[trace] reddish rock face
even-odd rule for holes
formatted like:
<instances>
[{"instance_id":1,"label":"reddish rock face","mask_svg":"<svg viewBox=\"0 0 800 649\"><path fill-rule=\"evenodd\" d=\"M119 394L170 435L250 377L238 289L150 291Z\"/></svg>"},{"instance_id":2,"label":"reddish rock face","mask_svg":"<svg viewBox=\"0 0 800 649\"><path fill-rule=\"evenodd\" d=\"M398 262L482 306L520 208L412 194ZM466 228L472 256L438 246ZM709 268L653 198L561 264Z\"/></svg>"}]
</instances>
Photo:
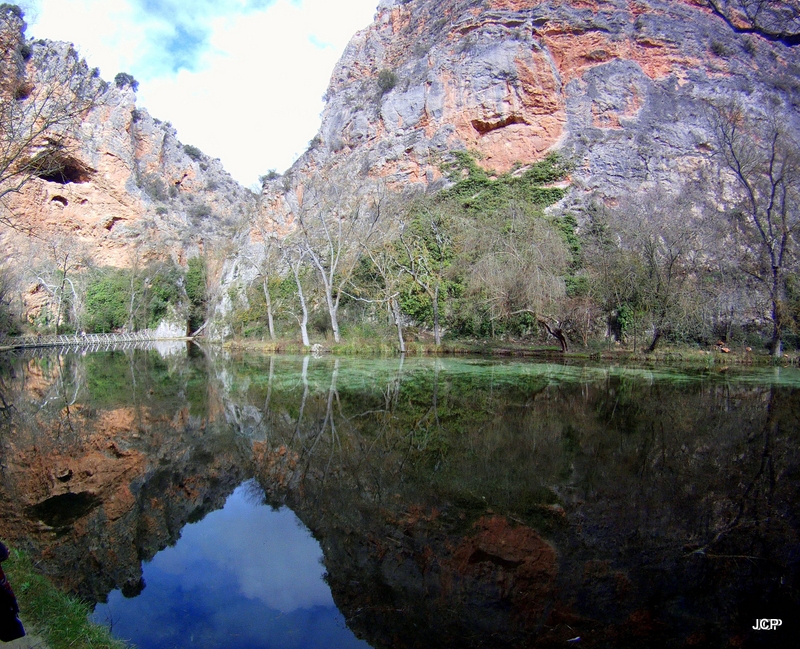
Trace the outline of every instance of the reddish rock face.
<instances>
[{"instance_id":1,"label":"reddish rock face","mask_svg":"<svg viewBox=\"0 0 800 649\"><path fill-rule=\"evenodd\" d=\"M136 105L131 87L108 87L99 106L87 114L69 144L70 156L62 166L64 173L36 179L6 202L16 224L48 237L67 234L93 253L93 263L121 267L170 255L181 264L204 248L233 259L219 266L221 293L255 266L238 260L258 256L259 227L237 239L239 221L257 209L280 234L291 230L300 210L322 205L347 213L357 204L388 191L439 189L446 184L440 168L453 150L469 149L484 166L501 173L559 150L573 166L571 204L597 200L607 203L659 186L675 189L717 173L707 102L736 103L757 114L779 115L787 130L800 134L800 117L792 107L800 90L800 49L768 34L741 32L748 29L737 12L715 13L701 0L489 0L381 0L373 25L355 35L332 73L321 128L311 147L283 177L267 183L259 203L224 172L219 162L181 145L172 126L154 119ZM66 44L33 44L28 62L19 59L20 25L11 21L0 29L0 65L5 85L0 91L22 97L43 82L45 56L55 60L67 57ZM3 229L0 241L23 264L34 250L13 230Z\"/></svg>"},{"instance_id":2,"label":"reddish rock face","mask_svg":"<svg viewBox=\"0 0 800 649\"><path fill-rule=\"evenodd\" d=\"M65 358L51 364L50 359L17 365L13 379L4 374L0 387L6 400L14 403L13 416L3 418L0 444L3 472L0 481L0 528L6 541L33 554L42 569L59 587L91 601L103 601L112 588L136 589L141 580L141 561L175 540L188 519L222 506L227 495L242 481L251 457L246 449L224 445L214 433L224 417L224 408L208 390L206 417L201 421L181 399L168 405L158 400L150 404L146 371L139 374L141 393L138 397L118 391L119 402L99 406L94 402L73 359ZM214 439L215 448L204 448L206 439Z\"/></svg>"},{"instance_id":3,"label":"reddish rock face","mask_svg":"<svg viewBox=\"0 0 800 649\"><path fill-rule=\"evenodd\" d=\"M49 93L58 96L58 84L71 77L71 83L97 92L92 108L78 113L75 118L36 137L18 163L38 154L47 138L59 138L59 154L47 170L33 175L21 189L4 195L2 219L14 227L0 227L0 245L12 252L10 263L29 268L41 261L49 242L63 238L92 265L122 268L170 258L181 264L200 251L202 245L230 239L231 226L254 204L254 197L227 174L219 162L179 142L171 125L153 118L136 104L135 91L128 85L105 84L78 58L70 44L25 40L21 21L6 13L0 21L0 93L6 98L14 97L21 110L33 114L37 98ZM32 314L38 308L35 298L26 303ZM0 182L0 193L17 183Z\"/></svg>"},{"instance_id":4,"label":"reddish rock face","mask_svg":"<svg viewBox=\"0 0 800 649\"><path fill-rule=\"evenodd\" d=\"M468 577L474 589L475 582L482 582L497 589L497 601L509 601L515 612L515 617L532 629L542 624L546 613L553 599L558 571L557 556L555 549L532 529L521 525L512 526L504 516L483 517L475 523L476 535L466 538L453 554L452 570L455 575Z\"/></svg>"},{"instance_id":5,"label":"reddish rock face","mask_svg":"<svg viewBox=\"0 0 800 649\"><path fill-rule=\"evenodd\" d=\"M792 80L800 66L798 50L753 34L738 34L701 1L668 2L661 0L493 0L484 4L460 0L382 1L373 25L354 36L332 75L321 128L314 144L282 180L266 187L262 208L284 224L300 206L296 188L303 187L305 205L324 201L332 183L349 195L367 194L381 188L399 189L439 187L443 182L439 167L451 150L466 148L475 153L482 165L503 173L515 164L536 161L557 148L575 165L573 200L591 196L610 201L663 183L673 187L696 179L716 164L708 149L712 129L704 116L705 101L738 101L759 111L770 102L788 107L799 87ZM392 71L395 81L391 88L377 85L380 72ZM791 127L800 133L800 120L794 115Z\"/></svg>"}]
</instances>

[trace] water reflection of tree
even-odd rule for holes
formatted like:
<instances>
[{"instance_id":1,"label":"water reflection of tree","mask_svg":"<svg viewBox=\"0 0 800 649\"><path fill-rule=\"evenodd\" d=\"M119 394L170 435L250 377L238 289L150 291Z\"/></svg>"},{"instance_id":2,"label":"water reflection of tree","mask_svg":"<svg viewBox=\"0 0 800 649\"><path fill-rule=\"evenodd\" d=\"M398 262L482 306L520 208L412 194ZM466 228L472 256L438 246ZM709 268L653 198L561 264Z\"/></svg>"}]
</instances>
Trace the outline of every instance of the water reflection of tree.
<instances>
[{"instance_id":1,"label":"water reflection of tree","mask_svg":"<svg viewBox=\"0 0 800 649\"><path fill-rule=\"evenodd\" d=\"M751 590L780 610L780 600L797 603L780 579L796 580L797 566L790 554L798 531L792 512L798 489L792 474L799 460L790 432L799 429L797 391L718 381L673 383L658 379L626 378L609 372L606 380L563 381L546 374L447 373L441 360L385 371L375 383L353 381L346 367L318 360L301 396L305 423L278 413L292 402L287 392L271 386L271 421L290 420L292 425L270 430L272 447L284 446L304 460L287 473L287 465L273 464L260 477L272 499L289 503L330 548L326 564L339 596L360 607L369 624L434 624L414 601L435 598L438 577L445 574L449 549L475 533L473 525L491 515L537 530L559 549L562 591L580 603L573 626L581 627L581 615L614 628L643 606L663 625L697 629L692 614L712 620L706 626L717 634L748 633L743 624ZM377 612L383 595L404 611L406 623ZM455 624L453 614L432 604L443 626ZM358 582L370 595L345 594L347 580ZM592 578L584 565L608 566ZM470 605L450 599L453 610ZM403 569L387 567L390 559Z\"/></svg>"},{"instance_id":2,"label":"water reflection of tree","mask_svg":"<svg viewBox=\"0 0 800 649\"><path fill-rule=\"evenodd\" d=\"M245 444L226 419L220 385L209 377L205 356L160 358L155 352L49 356L11 361L1 374L7 400L14 405L9 417L0 418L0 523L6 539L32 553L58 585L91 601L102 600L110 590L119 587L131 594L141 588L141 562L177 539L187 521L199 520L209 511L222 506L227 495L244 479L249 468L250 439Z\"/></svg>"},{"instance_id":3,"label":"water reflection of tree","mask_svg":"<svg viewBox=\"0 0 800 649\"><path fill-rule=\"evenodd\" d=\"M66 443L72 443L78 434L73 424L72 417L75 404L85 395L86 376L82 365L69 356L55 355L41 359L30 359L7 369L12 378L11 383L7 390L17 415L32 419L43 417L54 422L49 432L54 439Z\"/></svg>"},{"instance_id":4,"label":"water reflection of tree","mask_svg":"<svg viewBox=\"0 0 800 649\"><path fill-rule=\"evenodd\" d=\"M100 507L83 520L89 536L66 532L48 565L69 565L70 586L92 596L118 584L137 585L139 561L179 535L181 526L219 505L256 458L256 472L272 503L291 505L322 542L332 591L354 628L378 647L398 637L409 646L420 643L420 628L427 646L527 646L535 639L559 646L577 634L615 633L618 646L692 629L725 639L742 629L740 613L752 611L748 592L783 616L782 606L797 605L796 520L798 450L792 436L800 429L800 390L720 380L671 382L652 374L628 378L624 373L541 366L493 363L470 365L442 358L378 361L304 357L245 358L233 364L211 354L180 361L125 354L17 364L17 376L6 375L6 396L24 416L2 430L2 499L29 503L21 477L31 477L13 454L36 445L46 458L79 457L98 450L110 458L142 453L143 466L114 484L131 484L136 504L115 520L103 520ZM559 563L527 580L520 575L519 559L492 555L474 540L491 528L508 536L552 548ZM138 413L131 428L103 437L97 429L103 413L116 408ZM52 435L67 403L79 438ZM39 533L24 514L3 515L33 540ZM630 626L646 612L655 626ZM536 590L536 578L557 580Z\"/></svg>"}]
</instances>

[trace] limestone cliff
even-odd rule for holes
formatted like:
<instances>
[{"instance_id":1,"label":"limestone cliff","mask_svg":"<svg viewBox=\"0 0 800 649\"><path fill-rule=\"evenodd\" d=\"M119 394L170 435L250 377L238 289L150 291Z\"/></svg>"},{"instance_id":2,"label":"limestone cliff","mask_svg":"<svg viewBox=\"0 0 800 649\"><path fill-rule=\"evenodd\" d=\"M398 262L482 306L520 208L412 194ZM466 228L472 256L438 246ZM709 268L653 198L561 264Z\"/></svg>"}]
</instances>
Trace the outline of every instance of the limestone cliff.
<instances>
[{"instance_id":1,"label":"limestone cliff","mask_svg":"<svg viewBox=\"0 0 800 649\"><path fill-rule=\"evenodd\" d=\"M0 239L18 266L25 266L41 241L62 233L85 245L96 265L124 266L170 256L179 263L212 246L218 265L210 267L213 283L219 282L216 324L230 311L228 287L255 277L264 225L251 217L257 211L287 232L299 212L323 204L345 214L388 192L430 191L447 185L440 168L454 150L473 150L483 166L500 172L541 159L552 150L560 150L573 166L565 206L600 200L612 205L620 198L656 187L679 189L683 183L702 182L715 173L714 134L707 105L737 102L749 111L780 120L796 136L800 131L800 54L796 16L779 14L749 24L735 2L634 0L381 0L373 24L354 36L332 74L320 130L305 153L284 175L265 183L260 200L234 182L218 162L177 141L175 130L137 106L132 79L104 85L95 106L85 114L67 140L69 155L62 156L60 173L39 174L19 193L6 196L5 212L22 231L40 233L33 246L17 232L3 228ZM76 53L66 44L25 41L21 22L6 12L2 30L3 77L20 80L11 91L24 102L28 92L46 83L49 70L74 64ZM251 224L248 241L235 236L248 218ZM205 331L223 335L226 327L213 325ZM93 72L83 63L80 74L91 80Z\"/></svg>"},{"instance_id":2,"label":"limestone cliff","mask_svg":"<svg viewBox=\"0 0 800 649\"><path fill-rule=\"evenodd\" d=\"M617 198L656 185L696 179L703 169L714 168L707 102L741 102L750 110L786 114L789 128L799 133L800 51L789 37L779 38L765 29L742 27L744 17L726 4L692 0L381 0L374 23L353 37L331 78L321 129L304 156L280 179L266 185L263 194L263 208L282 222L327 191L331 182L358 190L436 188L443 182L439 166L452 150L469 149L479 156L482 165L503 173L517 163L531 163L557 148L574 164L572 201L590 196L614 203Z\"/></svg>"},{"instance_id":3,"label":"limestone cliff","mask_svg":"<svg viewBox=\"0 0 800 649\"><path fill-rule=\"evenodd\" d=\"M34 176L20 191L5 195L2 215L16 230L5 227L0 231L2 245L14 251L15 260L26 265L24 240L37 242L34 248L55 237L69 235L89 253L93 264L121 267L170 256L179 264L211 244L230 237L233 227L254 202L252 194L233 180L217 159L212 159L194 147L182 145L170 123L160 121L136 104L135 81L127 75L119 75L115 83L103 83L68 43L26 40L22 21L11 12L0 17L4 79L13 66L19 87L26 87L26 95L13 98L23 109L60 81L73 89L91 87L96 91L89 109L57 133L61 152L56 170L49 168ZM35 141L29 154L35 154L41 142ZM45 132L43 138L53 137L52 132Z\"/></svg>"}]
</instances>

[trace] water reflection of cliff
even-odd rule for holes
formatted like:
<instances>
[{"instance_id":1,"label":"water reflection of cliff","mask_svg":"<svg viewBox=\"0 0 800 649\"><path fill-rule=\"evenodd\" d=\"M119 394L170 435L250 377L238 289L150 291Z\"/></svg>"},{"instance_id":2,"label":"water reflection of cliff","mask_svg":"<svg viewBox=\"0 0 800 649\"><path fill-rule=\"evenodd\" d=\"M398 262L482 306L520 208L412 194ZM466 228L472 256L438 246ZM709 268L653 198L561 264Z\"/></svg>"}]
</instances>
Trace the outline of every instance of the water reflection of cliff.
<instances>
[{"instance_id":1,"label":"water reflection of cliff","mask_svg":"<svg viewBox=\"0 0 800 649\"><path fill-rule=\"evenodd\" d=\"M43 566L64 586L96 600L120 585L133 594L140 586L140 561L176 539L184 524L221 505L236 484L255 474L273 504L288 504L319 538L333 595L355 633L377 647L493 647L562 646L580 636L580 646L776 646L792 632L790 612L798 607L798 450L793 438L799 429L800 392L773 380L621 373L609 370L439 360L379 361L296 358L239 359L168 357L138 353L18 362L4 380L4 395L15 407L2 426L2 526L42 559ZM751 630L756 617L783 618L782 635L763 636Z\"/></svg>"},{"instance_id":2,"label":"water reflection of cliff","mask_svg":"<svg viewBox=\"0 0 800 649\"><path fill-rule=\"evenodd\" d=\"M4 398L10 408L0 422L2 462L0 523L5 539L31 552L57 584L92 601L103 600L111 589L120 587L131 595L141 588L141 562L177 539L185 523L223 505L226 496L240 483L249 469L249 453L224 423L222 400L215 382L209 381L203 356L187 359L186 354L163 357L154 352L51 356L9 362L3 377Z\"/></svg>"},{"instance_id":3,"label":"water reflection of cliff","mask_svg":"<svg viewBox=\"0 0 800 649\"><path fill-rule=\"evenodd\" d=\"M580 636L582 646L777 646L792 634L761 636L751 630L757 616L782 618L788 626L797 607L798 451L793 439L799 429L800 399L797 389L717 380L699 381L592 374L580 378L578 370L513 371L503 366L474 371L439 361L401 368L377 390L353 378L351 368L331 360L328 374L309 391L307 378L287 392L263 391L271 438L255 452L262 482L276 502L287 502L322 541L332 590L351 627L375 646L400 647L449 646L562 646Z\"/></svg>"}]
</instances>

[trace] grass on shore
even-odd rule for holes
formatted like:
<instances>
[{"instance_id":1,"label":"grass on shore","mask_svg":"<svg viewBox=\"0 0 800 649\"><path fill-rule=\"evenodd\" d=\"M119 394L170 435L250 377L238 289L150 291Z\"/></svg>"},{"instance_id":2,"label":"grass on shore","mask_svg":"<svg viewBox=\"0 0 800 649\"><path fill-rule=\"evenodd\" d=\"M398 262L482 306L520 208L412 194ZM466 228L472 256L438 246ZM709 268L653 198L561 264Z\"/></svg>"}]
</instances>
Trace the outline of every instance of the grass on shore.
<instances>
[{"instance_id":1,"label":"grass on shore","mask_svg":"<svg viewBox=\"0 0 800 649\"><path fill-rule=\"evenodd\" d=\"M685 345L662 346L652 353L616 345L600 344L587 347L575 346L569 352L562 354L557 346L536 344L520 341L480 340L448 340L437 346L431 341L408 341L406 354L410 356L471 354L491 356L516 356L549 359L586 360L628 363L684 363L708 365L800 366L800 355L797 351L785 353L781 358L774 358L765 352L747 351L743 349L733 349L728 354L714 348L706 349ZM389 356L400 355L399 346L396 342L376 337L357 337L337 343L324 339L311 341L320 352L336 355L354 355ZM250 350L264 353L307 354L311 350L295 339L280 339L273 341L243 338L225 342L225 348L239 351Z\"/></svg>"},{"instance_id":2,"label":"grass on shore","mask_svg":"<svg viewBox=\"0 0 800 649\"><path fill-rule=\"evenodd\" d=\"M9 558L5 565L5 570L19 602L21 617L28 633L34 633L42 637L50 649L127 649L129 645L113 637L107 627L92 623L89 619L91 609L89 605L75 597L61 592L44 576L38 573L31 559L26 553L13 549Z\"/></svg>"}]
</instances>

